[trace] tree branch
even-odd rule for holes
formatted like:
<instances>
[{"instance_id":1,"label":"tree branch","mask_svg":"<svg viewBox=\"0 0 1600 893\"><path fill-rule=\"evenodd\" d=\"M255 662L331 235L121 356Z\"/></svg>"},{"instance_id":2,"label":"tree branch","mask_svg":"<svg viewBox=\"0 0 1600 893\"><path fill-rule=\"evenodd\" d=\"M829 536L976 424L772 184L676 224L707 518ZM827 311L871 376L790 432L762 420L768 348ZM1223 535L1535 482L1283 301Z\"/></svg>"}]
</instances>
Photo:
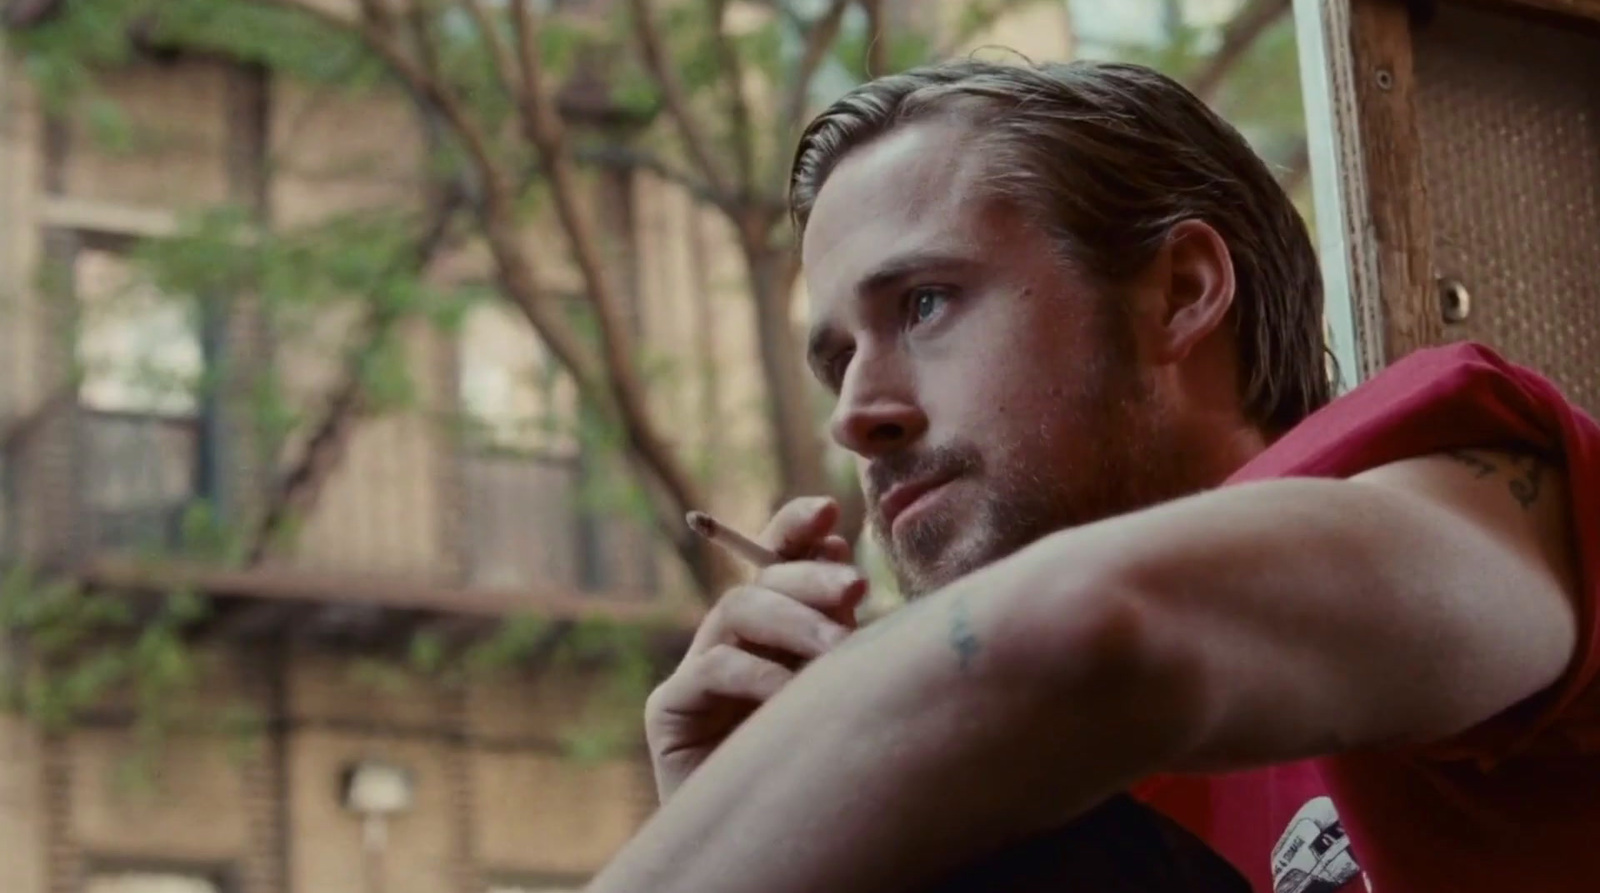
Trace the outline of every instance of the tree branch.
<instances>
[{"instance_id":1,"label":"tree branch","mask_svg":"<svg viewBox=\"0 0 1600 893\"><path fill-rule=\"evenodd\" d=\"M1224 29L1221 44L1201 69L1188 79L1188 86L1195 95L1209 104L1215 100L1218 91L1228 75L1265 31L1290 10L1290 0L1251 0L1248 4L1236 14Z\"/></svg>"},{"instance_id":2,"label":"tree branch","mask_svg":"<svg viewBox=\"0 0 1600 893\"><path fill-rule=\"evenodd\" d=\"M837 37L845 14L852 0L832 0L829 6L806 34L806 42L786 99L782 107L782 132L792 137L800 132L808 106L808 100L813 81L817 71Z\"/></svg>"},{"instance_id":3,"label":"tree branch","mask_svg":"<svg viewBox=\"0 0 1600 893\"><path fill-rule=\"evenodd\" d=\"M442 83L442 77L433 41L430 16L434 11L432 7L432 0L412 0L406 11L406 18L415 46L415 51L422 71L431 80Z\"/></svg>"},{"instance_id":4,"label":"tree branch","mask_svg":"<svg viewBox=\"0 0 1600 893\"><path fill-rule=\"evenodd\" d=\"M388 338L403 316L392 306L373 301L361 326L359 345L348 354L341 382L332 392L320 421L314 427L299 458L282 477L282 481L269 500L252 537L245 561L249 567L268 561L291 519L310 515L331 476L342 461L355 428L368 412L367 395L363 379L363 358L384 339ZM388 272L392 275L407 270L421 274L445 245L453 217L466 204L464 190L452 187L436 205L413 251Z\"/></svg>"},{"instance_id":5,"label":"tree branch","mask_svg":"<svg viewBox=\"0 0 1600 893\"><path fill-rule=\"evenodd\" d=\"M636 367L630 337L622 316L617 291L599 252L599 239L591 219L579 197L570 145L564 135L564 127L541 81L537 23L528 0L517 0L515 27L523 81L523 135L537 148L539 164L549 185L557 213L595 313L604 372L595 383L604 383L606 391L593 396L608 396L620 416L622 428L636 456L651 472L676 510L683 511L704 504L704 498L690 474L660 434L647 405L645 387ZM503 230L510 221L500 221Z\"/></svg>"},{"instance_id":6,"label":"tree branch","mask_svg":"<svg viewBox=\"0 0 1600 893\"><path fill-rule=\"evenodd\" d=\"M712 38L715 54L722 70L727 97L727 111L731 124L735 161L738 171L738 188L742 195L754 187L755 165L755 149L751 113L745 92L745 72L737 50L726 30L727 0L710 0L712 16Z\"/></svg>"},{"instance_id":7,"label":"tree branch","mask_svg":"<svg viewBox=\"0 0 1600 893\"><path fill-rule=\"evenodd\" d=\"M509 183L491 157L486 136L467 115L464 107L437 82L430 79L381 34L357 21L320 6L315 0L249 0L249 2L297 11L329 27L357 38L385 63L426 116L431 108L444 118L468 152L480 180L479 216L497 263L511 268L509 279L518 289L509 296L521 307L554 355L581 380L599 381L597 367L586 356L579 338L560 317L549 312L539 300L540 290L516 237Z\"/></svg>"},{"instance_id":8,"label":"tree branch","mask_svg":"<svg viewBox=\"0 0 1600 893\"><path fill-rule=\"evenodd\" d=\"M538 28L530 0L512 0L511 16L519 70L523 102L529 105L542 102L542 95L537 92L539 84L537 32Z\"/></svg>"},{"instance_id":9,"label":"tree branch","mask_svg":"<svg viewBox=\"0 0 1600 893\"><path fill-rule=\"evenodd\" d=\"M861 5L866 16L868 41L865 64L867 76L873 78L880 77L888 73L888 36L885 32L883 17L883 0L861 0Z\"/></svg>"},{"instance_id":10,"label":"tree branch","mask_svg":"<svg viewBox=\"0 0 1600 893\"><path fill-rule=\"evenodd\" d=\"M685 144L688 153L697 171L714 190L725 195L735 194L722 175L700 123L693 115L688 96L674 67L667 58L658 26L646 0L629 0L636 38L643 57L662 94L663 101Z\"/></svg>"},{"instance_id":11,"label":"tree branch","mask_svg":"<svg viewBox=\"0 0 1600 893\"><path fill-rule=\"evenodd\" d=\"M359 0L359 8L361 12L361 17L374 32L386 36L392 32L393 22L389 11L381 0Z\"/></svg>"},{"instance_id":12,"label":"tree branch","mask_svg":"<svg viewBox=\"0 0 1600 893\"><path fill-rule=\"evenodd\" d=\"M255 4L295 11L336 30L355 37L383 61L405 89L420 101L432 104L449 123L476 166L486 191L490 191L492 182L499 181L502 176L493 160L486 135L471 119L462 105L443 85L406 56L388 37L382 24L355 20L323 7L314 0L247 0ZM363 0L369 4L380 6L376 0Z\"/></svg>"},{"instance_id":13,"label":"tree branch","mask_svg":"<svg viewBox=\"0 0 1600 893\"><path fill-rule=\"evenodd\" d=\"M663 180L682 187L696 198L715 206L730 216L736 216L740 211L739 207L692 175L675 167L656 154L630 145L608 144L595 146L580 146L573 150L575 160L579 163L619 169L648 171Z\"/></svg>"},{"instance_id":14,"label":"tree branch","mask_svg":"<svg viewBox=\"0 0 1600 893\"><path fill-rule=\"evenodd\" d=\"M464 145L481 182L478 217L505 295L525 315L547 349L570 372L584 398L616 412L630 445L629 458L650 471L648 479L677 512L705 504L702 494L655 427L645 405L644 390L627 350L627 339L611 286L604 272L593 231L579 204L570 153L562 134L562 124L540 86L536 22L528 0L518 0L513 17L523 88L518 116L556 199L557 209L594 305L600 334L601 357L596 357L560 312L545 300L516 218L511 182L491 157L488 140L455 97L375 29L321 7L313 0L250 0L300 12L359 39L386 64L425 114L436 110ZM705 574L717 566L712 547L691 537L674 540L703 586L715 585L716 579ZM721 184L708 156L704 156L712 185ZM653 499L659 517L670 514Z\"/></svg>"},{"instance_id":15,"label":"tree branch","mask_svg":"<svg viewBox=\"0 0 1600 893\"><path fill-rule=\"evenodd\" d=\"M514 104L520 103L519 80L516 67L509 50L495 27L492 16L482 0L460 0L460 5L465 8L474 20L481 35L501 85Z\"/></svg>"}]
</instances>

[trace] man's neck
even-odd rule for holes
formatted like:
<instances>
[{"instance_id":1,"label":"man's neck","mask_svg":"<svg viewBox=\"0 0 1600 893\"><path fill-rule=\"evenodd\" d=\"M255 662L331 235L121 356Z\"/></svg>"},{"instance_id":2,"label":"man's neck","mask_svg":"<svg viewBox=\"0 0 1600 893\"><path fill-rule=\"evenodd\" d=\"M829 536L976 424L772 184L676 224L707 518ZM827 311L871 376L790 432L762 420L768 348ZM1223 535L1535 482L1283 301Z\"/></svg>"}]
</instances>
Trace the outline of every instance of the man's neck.
<instances>
[{"instance_id":1,"label":"man's neck","mask_svg":"<svg viewBox=\"0 0 1600 893\"><path fill-rule=\"evenodd\" d=\"M1181 434L1179 440L1186 448L1182 456L1172 458L1180 463L1188 492L1198 492L1219 486L1269 447L1271 440L1260 428L1235 416L1207 415L1193 420Z\"/></svg>"}]
</instances>

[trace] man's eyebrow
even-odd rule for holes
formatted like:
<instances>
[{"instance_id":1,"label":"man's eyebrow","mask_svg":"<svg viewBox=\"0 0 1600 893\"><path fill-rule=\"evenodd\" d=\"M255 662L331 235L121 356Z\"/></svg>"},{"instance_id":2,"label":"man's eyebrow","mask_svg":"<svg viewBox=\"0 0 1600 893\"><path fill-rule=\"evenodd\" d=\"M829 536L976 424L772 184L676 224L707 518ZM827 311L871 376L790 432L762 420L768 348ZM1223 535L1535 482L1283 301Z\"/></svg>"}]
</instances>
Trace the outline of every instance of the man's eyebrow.
<instances>
[{"instance_id":1,"label":"man's eyebrow","mask_svg":"<svg viewBox=\"0 0 1600 893\"><path fill-rule=\"evenodd\" d=\"M860 280L856 287L856 293L866 295L886 290L908 278L919 273L940 270L946 271L972 267L980 263L977 259L965 253L940 249L920 249L892 257Z\"/></svg>"}]
</instances>

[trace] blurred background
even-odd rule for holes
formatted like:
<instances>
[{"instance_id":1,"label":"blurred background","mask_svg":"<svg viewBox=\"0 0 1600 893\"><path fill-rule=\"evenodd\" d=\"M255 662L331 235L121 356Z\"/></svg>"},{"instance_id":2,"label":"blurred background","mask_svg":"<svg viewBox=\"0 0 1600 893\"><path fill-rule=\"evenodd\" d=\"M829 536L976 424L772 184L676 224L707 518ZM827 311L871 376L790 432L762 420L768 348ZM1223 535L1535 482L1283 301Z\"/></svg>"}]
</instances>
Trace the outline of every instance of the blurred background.
<instances>
[{"instance_id":1,"label":"blurred background","mask_svg":"<svg viewBox=\"0 0 1600 893\"><path fill-rule=\"evenodd\" d=\"M0 45L0 663L0 892L14 893L547 893L578 889L656 805L639 724L644 695L679 656L707 603L741 571L689 534L683 512L700 507L753 534L778 503L796 495L835 494L853 536L864 512L849 463L820 436L827 405L800 360L806 304L783 194L793 141L813 113L863 79L949 56L1146 62L1182 80L1242 130L1310 216L1307 158L1290 0L10 0ZM898 598L880 568L868 615L892 609Z\"/></svg>"}]
</instances>

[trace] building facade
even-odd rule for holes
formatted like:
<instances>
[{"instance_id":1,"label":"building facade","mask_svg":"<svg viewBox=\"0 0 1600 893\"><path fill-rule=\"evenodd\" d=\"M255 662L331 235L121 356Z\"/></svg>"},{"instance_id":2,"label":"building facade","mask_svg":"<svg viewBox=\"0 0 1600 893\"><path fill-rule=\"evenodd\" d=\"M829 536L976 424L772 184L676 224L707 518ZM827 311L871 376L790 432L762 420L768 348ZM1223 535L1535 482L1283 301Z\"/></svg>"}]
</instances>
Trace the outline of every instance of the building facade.
<instances>
[{"instance_id":1,"label":"building facade","mask_svg":"<svg viewBox=\"0 0 1600 893\"><path fill-rule=\"evenodd\" d=\"M0 482L0 564L39 567L125 599L137 618L154 617L176 581L209 597L211 614L188 634L198 672L185 721L173 724L138 780L122 770L144 752L135 697L110 696L67 727L46 727L23 712L0 715L0 887L7 893L515 893L577 889L654 808L654 789L636 744L588 760L573 758L570 737L614 676L603 661L549 661L564 631L597 621L648 628L651 657L669 663L701 611L676 560L630 515L586 504L585 488L616 470L593 462L569 431L526 422L572 409L574 397L520 317L491 302L472 311L458 331L407 323L399 333L416 398L403 409L359 420L290 543L266 560L226 570L148 560L183 548L200 503L225 520L257 515L312 436L309 425L264 448L244 410L258 370L275 369L292 404L320 408L339 391L342 349L361 321L337 310L304 331L274 330L247 293L185 304L139 280L132 253L182 231L186 215L228 202L271 228L309 227L353 211L414 206L428 153L401 97L314 88L226 58L167 50L138 55L101 79L101 91L140 140L136 151L105 145L93 115L54 113L13 54L0 61ZM682 384L653 394L680 443L721 455L758 456L749 472L724 462L711 507L746 530L762 524L772 499L759 376L724 373L759 366L734 233L685 189L645 173L608 171L586 181L641 342L683 368ZM463 681L417 671L404 653L419 634L468 642L507 615L537 616L546 626L520 669ZM981 38L1045 58L1068 45L1064 16L1031 10ZM429 274L443 284L488 278L485 254L471 242L448 247ZM551 290L580 288L561 252L541 254ZM553 222L535 220L526 237L544 246L561 243ZM481 436L464 441L440 419L473 417ZM20 635L8 628L7 665L28 663ZM222 734L218 720L243 710L249 734ZM926 6L905 3L896 16L926 17Z\"/></svg>"}]
</instances>

